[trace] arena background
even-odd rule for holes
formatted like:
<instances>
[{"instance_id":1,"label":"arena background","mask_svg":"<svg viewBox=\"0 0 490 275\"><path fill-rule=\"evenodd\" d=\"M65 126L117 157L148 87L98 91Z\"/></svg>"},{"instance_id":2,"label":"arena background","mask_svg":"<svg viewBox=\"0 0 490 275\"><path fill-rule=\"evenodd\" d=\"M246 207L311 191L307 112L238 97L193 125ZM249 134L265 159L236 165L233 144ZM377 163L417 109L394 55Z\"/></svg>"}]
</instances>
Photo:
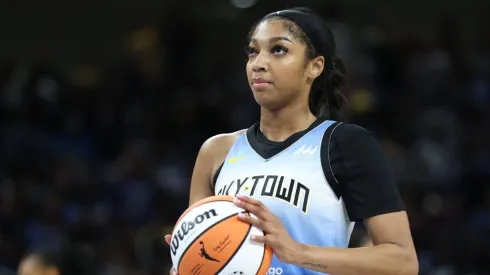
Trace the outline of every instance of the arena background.
<instances>
[{"instance_id":1,"label":"arena background","mask_svg":"<svg viewBox=\"0 0 490 275\"><path fill-rule=\"evenodd\" d=\"M348 66L352 121L376 133L392 162L409 214L422 274L490 274L490 141L490 2L482 0L453 1L431 0L394 1L342 0L331 1L219 0L132 0L38 1L0 1L0 257L1 275L12 274L21 258L28 249L56 245L66 240L81 244L97 259L102 274L168 274L169 252L161 240L187 205L189 180L196 155L201 144L210 136L248 127L258 118L258 109L246 83L244 55L245 37L252 23L268 12L297 5L310 6L323 16L335 33L340 54ZM366 245L364 229L359 225L353 235L352 246Z\"/></svg>"}]
</instances>

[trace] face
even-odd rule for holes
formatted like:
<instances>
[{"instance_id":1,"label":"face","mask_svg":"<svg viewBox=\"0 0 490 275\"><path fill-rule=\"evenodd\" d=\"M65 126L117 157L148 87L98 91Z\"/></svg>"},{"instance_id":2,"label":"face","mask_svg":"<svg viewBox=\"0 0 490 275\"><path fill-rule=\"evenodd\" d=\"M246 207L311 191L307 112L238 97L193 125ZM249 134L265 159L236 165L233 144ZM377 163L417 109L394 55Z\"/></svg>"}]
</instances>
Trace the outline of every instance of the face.
<instances>
[{"instance_id":1,"label":"face","mask_svg":"<svg viewBox=\"0 0 490 275\"><path fill-rule=\"evenodd\" d=\"M308 96L312 81L320 74L323 68L323 57L319 57L312 60L306 60L306 45L298 38L293 35L289 30L285 28L285 21L277 19L272 19L260 23L256 28L247 47L248 60L246 68L248 80L256 100L261 106L272 110L276 110L295 103L308 105Z\"/></svg>"},{"instance_id":2,"label":"face","mask_svg":"<svg viewBox=\"0 0 490 275\"><path fill-rule=\"evenodd\" d=\"M37 257L33 256L29 256L22 261L19 266L18 274L21 275L59 275L59 274L56 268L48 267L43 266L43 265Z\"/></svg>"}]
</instances>

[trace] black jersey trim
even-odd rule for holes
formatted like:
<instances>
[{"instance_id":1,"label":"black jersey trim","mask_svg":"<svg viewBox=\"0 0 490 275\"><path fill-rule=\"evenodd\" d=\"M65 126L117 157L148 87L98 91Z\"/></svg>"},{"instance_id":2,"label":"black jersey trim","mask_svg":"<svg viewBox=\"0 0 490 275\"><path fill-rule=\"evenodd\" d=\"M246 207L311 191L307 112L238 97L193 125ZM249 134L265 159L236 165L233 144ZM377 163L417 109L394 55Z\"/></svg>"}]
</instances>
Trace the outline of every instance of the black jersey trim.
<instances>
[{"instance_id":1,"label":"black jersey trim","mask_svg":"<svg viewBox=\"0 0 490 275\"><path fill-rule=\"evenodd\" d=\"M332 169L330 159L331 140L332 140L333 133L335 130L342 122L335 122L327 128L323 136L321 144L321 150L320 158L321 164L323 171L328 183L332 189L337 198L340 199L341 195L340 189L340 185L335 176Z\"/></svg>"},{"instance_id":2,"label":"black jersey trim","mask_svg":"<svg viewBox=\"0 0 490 275\"><path fill-rule=\"evenodd\" d=\"M216 171L212 181L211 184L211 189L214 193L215 191L215 189L218 178L221 171L224 165L225 161L223 161L223 162Z\"/></svg>"},{"instance_id":3,"label":"black jersey trim","mask_svg":"<svg viewBox=\"0 0 490 275\"><path fill-rule=\"evenodd\" d=\"M293 134L284 141L280 142L271 141L260 132L259 126L258 122L253 125L247 129L246 133L246 137L248 142L251 147L258 155L264 159L269 159L283 151L301 138L322 123L327 119L319 118L311 124L308 128L302 131ZM216 184L220 173L224 165L225 160L217 170L214 176L210 185L213 192L215 192ZM263 143L274 146L272 150L268 150L260 144Z\"/></svg>"},{"instance_id":4,"label":"black jersey trim","mask_svg":"<svg viewBox=\"0 0 490 275\"><path fill-rule=\"evenodd\" d=\"M246 132L247 138L250 145L255 152L263 158L266 159L270 158L281 152L322 123L327 120L319 118L309 127L303 131L294 134L284 141L280 142L269 141L259 130L259 124L257 123L250 127ZM343 122L335 122L327 128L323 136L321 144L321 154L320 158L322 169L327 181L337 198L339 200L341 196L340 185L335 176L332 170L330 159L331 140L334 130ZM221 171L224 165L224 161L219 167L216 172L211 183L211 188L214 193L215 191L216 185ZM262 150L261 142L271 145L275 145L273 151Z\"/></svg>"},{"instance_id":5,"label":"black jersey trim","mask_svg":"<svg viewBox=\"0 0 490 275\"><path fill-rule=\"evenodd\" d=\"M267 138L260 130L259 123L255 124L246 131L247 140L253 151L254 151L262 158L266 160L270 159L285 150L300 139L305 135L318 126L323 123L327 119L318 118L306 129L302 131L294 133L285 140L280 142L272 141ZM266 148L266 146L262 146L262 144L272 145L272 148Z\"/></svg>"}]
</instances>

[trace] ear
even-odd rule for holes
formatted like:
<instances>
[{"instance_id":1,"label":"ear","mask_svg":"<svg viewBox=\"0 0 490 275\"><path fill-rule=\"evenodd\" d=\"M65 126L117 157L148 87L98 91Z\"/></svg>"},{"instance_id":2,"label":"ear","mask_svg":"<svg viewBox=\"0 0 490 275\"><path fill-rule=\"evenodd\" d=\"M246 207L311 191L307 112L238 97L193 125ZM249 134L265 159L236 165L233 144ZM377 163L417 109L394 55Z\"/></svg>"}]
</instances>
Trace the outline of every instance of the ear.
<instances>
[{"instance_id":1,"label":"ear","mask_svg":"<svg viewBox=\"0 0 490 275\"><path fill-rule=\"evenodd\" d=\"M323 56L319 56L309 61L309 64L308 69L309 67L308 74L307 74L309 78L313 80L317 78L322 73L324 68L325 60Z\"/></svg>"}]
</instances>

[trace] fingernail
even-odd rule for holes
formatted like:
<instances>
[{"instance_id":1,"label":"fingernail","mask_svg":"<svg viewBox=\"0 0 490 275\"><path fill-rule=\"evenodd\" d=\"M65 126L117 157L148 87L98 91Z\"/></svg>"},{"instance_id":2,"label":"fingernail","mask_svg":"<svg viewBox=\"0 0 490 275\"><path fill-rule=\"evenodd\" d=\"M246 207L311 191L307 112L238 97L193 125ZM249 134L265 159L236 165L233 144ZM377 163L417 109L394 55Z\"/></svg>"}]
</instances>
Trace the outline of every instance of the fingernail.
<instances>
[{"instance_id":1,"label":"fingernail","mask_svg":"<svg viewBox=\"0 0 490 275\"><path fill-rule=\"evenodd\" d=\"M254 241L256 240L256 236L255 235L251 235L251 240L255 240Z\"/></svg>"},{"instance_id":2,"label":"fingernail","mask_svg":"<svg viewBox=\"0 0 490 275\"><path fill-rule=\"evenodd\" d=\"M243 213L239 213L238 216L238 217L243 219L244 218L247 216Z\"/></svg>"},{"instance_id":3,"label":"fingernail","mask_svg":"<svg viewBox=\"0 0 490 275\"><path fill-rule=\"evenodd\" d=\"M235 204L240 204L240 200L238 198L234 198L233 201Z\"/></svg>"}]
</instances>

